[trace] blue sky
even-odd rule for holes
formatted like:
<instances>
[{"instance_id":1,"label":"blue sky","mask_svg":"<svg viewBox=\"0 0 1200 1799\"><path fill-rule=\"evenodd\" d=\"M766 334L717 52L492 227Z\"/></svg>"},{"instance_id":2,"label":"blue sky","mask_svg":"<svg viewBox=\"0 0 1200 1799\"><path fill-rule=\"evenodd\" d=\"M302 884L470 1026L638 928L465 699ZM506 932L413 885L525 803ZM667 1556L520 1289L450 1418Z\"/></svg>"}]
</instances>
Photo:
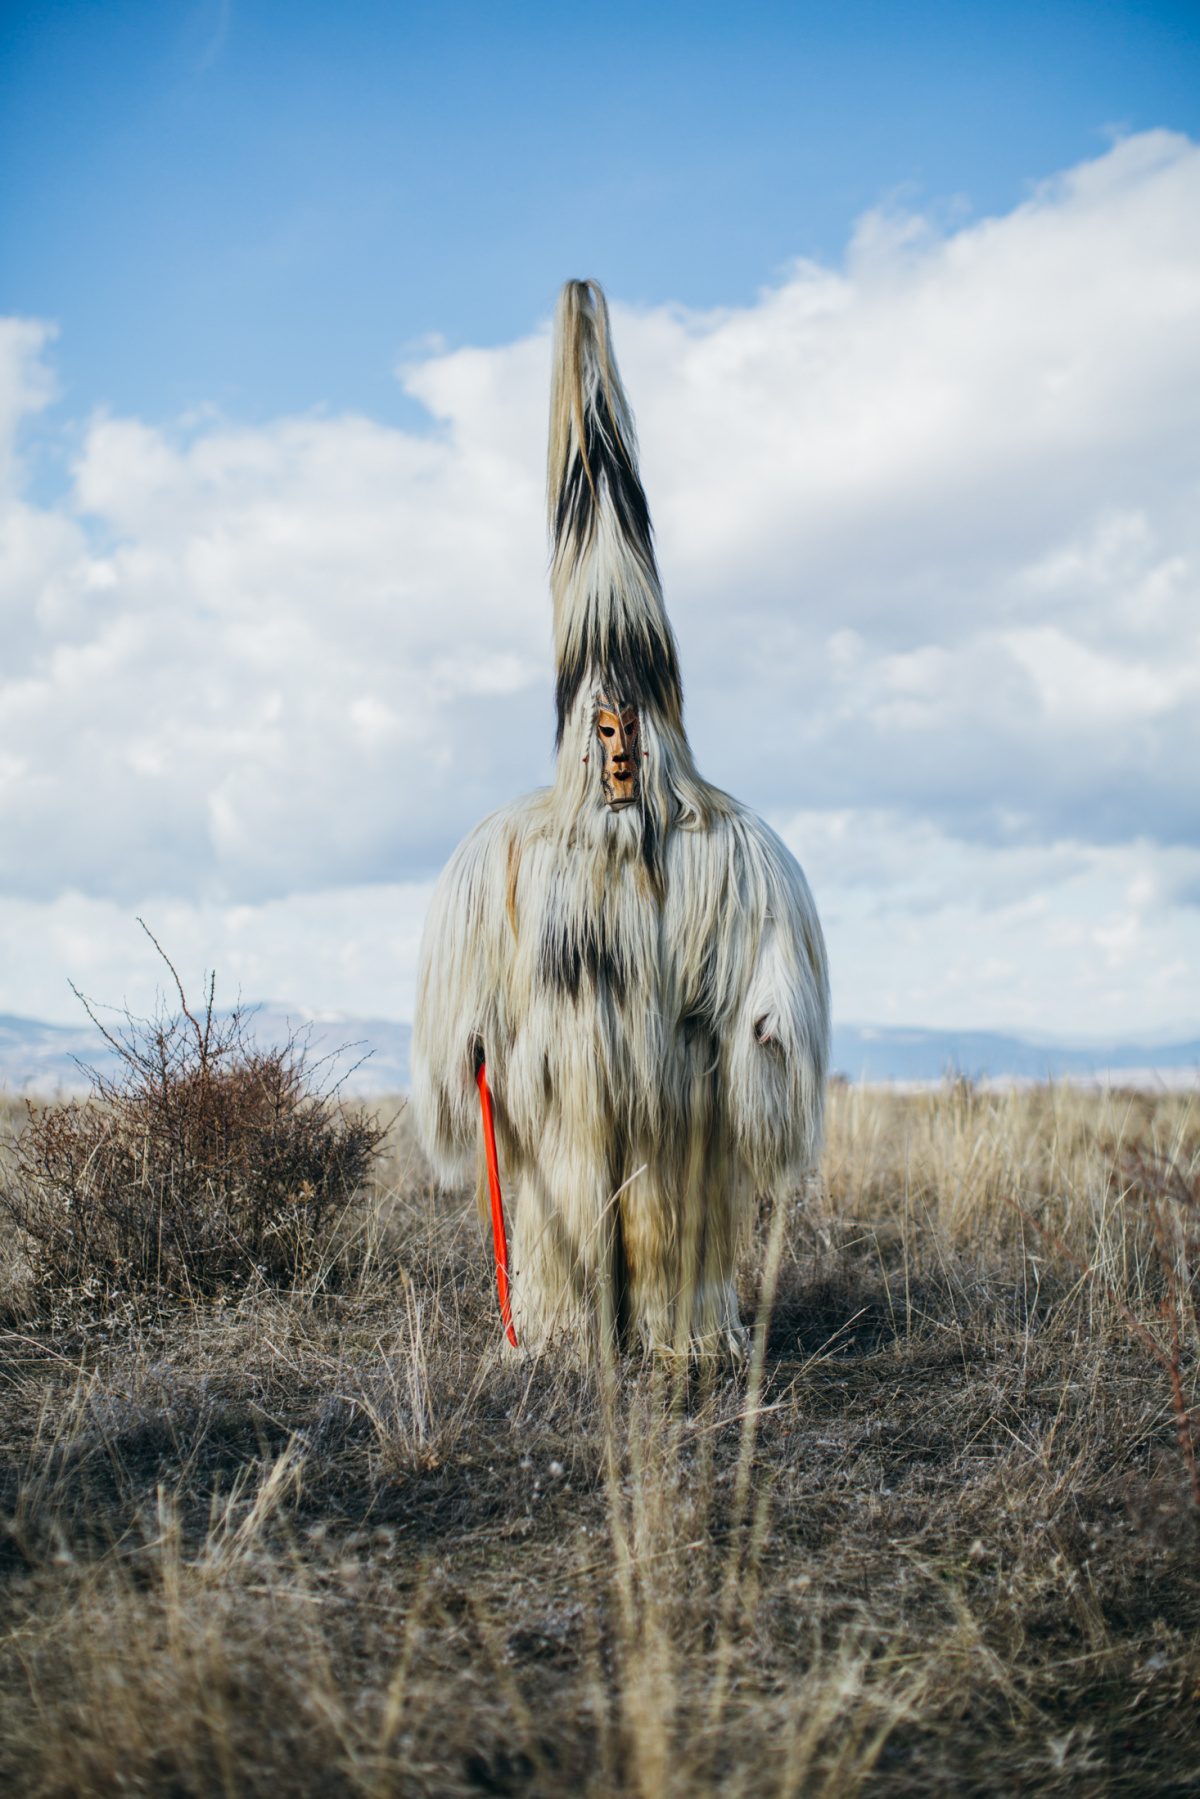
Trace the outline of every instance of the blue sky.
<instances>
[{"instance_id":1,"label":"blue sky","mask_svg":"<svg viewBox=\"0 0 1200 1799\"><path fill-rule=\"evenodd\" d=\"M1112 130L1200 129L1200 9L1195 5L914 3L910 0L851 0L842 4L610 4L599 10L513 3L420 5L256 0L110 0L32 6L9 0L0 78L2 309L56 320L62 333L54 361L66 408L76 417L101 404L159 421L204 404L253 420L320 405L415 422L391 374L406 347L432 334L452 345L505 343L546 315L565 273L597 272L629 304L741 305L799 256L839 260L857 216L877 204L903 204L952 222L1010 210L1038 180L1102 150Z\"/></svg>"},{"instance_id":2,"label":"blue sky","mask_svg":"<svg viewBox=\"0 0 1200 1799\"><path fill-rule=\"evenodd\" d=\"M191 979L215 964L226 990L325 1011L407 1018L420 924L439 865L473 821L548 775L553 733L542 481L550 313L562 278L593 273L609 288L702 770L771 819L808 870L830 942L836 1015L844 1022L1006 1029L1065 1037L1195 1036L1200 1018L1200 8L1125 5L612 7L594 15L529 6L9 5L0 86L0 1012L74 1020L69 980L101 998L151 1005L158 970L135 921L143 915Z\"/></svg>"}]
</instances>

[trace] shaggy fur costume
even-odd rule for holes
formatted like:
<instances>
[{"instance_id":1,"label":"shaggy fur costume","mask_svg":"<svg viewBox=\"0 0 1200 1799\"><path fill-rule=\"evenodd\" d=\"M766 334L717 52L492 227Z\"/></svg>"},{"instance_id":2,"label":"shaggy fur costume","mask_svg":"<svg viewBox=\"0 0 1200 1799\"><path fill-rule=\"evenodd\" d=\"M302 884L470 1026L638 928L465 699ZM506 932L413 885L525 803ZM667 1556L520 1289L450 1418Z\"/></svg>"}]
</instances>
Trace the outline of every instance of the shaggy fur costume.
<instances>
[{"instance_id":1,"label":"shaggy fur costume","mask_svg":"<svg viewBox=\"0 0 1200 1799\"><path fill-rule=\"evenodd\" d=\"M828 1042L828 983L823 937L805 877L784 844L756 816L699 777L684 730L677 650L662 598L630 414L610 346L606 301L595 283L569 282L556 313L549 466L558 728L556 781L489 816L460 845L437 884L422 942L413 1041L413 1097L420 1136L443 1178L461 1179L476 1156L480 1125L474 1069L485 1056L502 1157L517 1194L511 1284L519 1344L537 1348L554 1332L602 1325L653 1349L740 1354L743 1342L733 1280L739 1233L753 1195L796 1179L819 1149ZM605 805L596 719L600 698L638 711L639 799L621 811Z\"/></svg>"}]
</instances>

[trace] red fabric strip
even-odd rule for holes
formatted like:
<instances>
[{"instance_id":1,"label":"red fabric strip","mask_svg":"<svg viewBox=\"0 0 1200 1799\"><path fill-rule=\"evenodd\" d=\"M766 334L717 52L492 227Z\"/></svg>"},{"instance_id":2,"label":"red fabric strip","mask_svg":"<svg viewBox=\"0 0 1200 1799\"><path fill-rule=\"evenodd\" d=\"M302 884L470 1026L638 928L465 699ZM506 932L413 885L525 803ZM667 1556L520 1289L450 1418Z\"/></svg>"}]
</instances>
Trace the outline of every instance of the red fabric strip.
<instances>
[{"instance_id":1,"label":"red fabric strip","mask_svg":"<svg viewBox=\"0 0 1200 1799\"><path fill-rule=\"evenodd\" d=\"M491 1098L486 1078L486 1066L481 1061L476 1078L480 1095L490 1194L495 1258L501 1315L509 1342L516 1348L517 1340L510 1311L507 1245Z\"/></svg>"}]
</instances>

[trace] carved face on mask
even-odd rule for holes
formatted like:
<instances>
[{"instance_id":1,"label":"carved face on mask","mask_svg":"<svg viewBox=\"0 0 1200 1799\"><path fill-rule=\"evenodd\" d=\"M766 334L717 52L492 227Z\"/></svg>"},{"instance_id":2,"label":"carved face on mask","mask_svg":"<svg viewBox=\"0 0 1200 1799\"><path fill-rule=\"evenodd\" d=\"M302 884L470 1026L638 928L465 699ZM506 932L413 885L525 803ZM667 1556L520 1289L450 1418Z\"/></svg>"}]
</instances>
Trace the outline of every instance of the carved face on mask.
<instances>
[{"instance_id":1,"label":"carved face on mask","mask_svg":"<svg viewBox=\"0 0 1200 1799\"><path fill-rule=\"evenodd\" d=\"M617 704L601 694L597 702L596 729L603 760L601 783L605 801L610 810L620 810L634 803L639 795L640 765L639 719L636 708Z\"/></svg>"}]
</instances>

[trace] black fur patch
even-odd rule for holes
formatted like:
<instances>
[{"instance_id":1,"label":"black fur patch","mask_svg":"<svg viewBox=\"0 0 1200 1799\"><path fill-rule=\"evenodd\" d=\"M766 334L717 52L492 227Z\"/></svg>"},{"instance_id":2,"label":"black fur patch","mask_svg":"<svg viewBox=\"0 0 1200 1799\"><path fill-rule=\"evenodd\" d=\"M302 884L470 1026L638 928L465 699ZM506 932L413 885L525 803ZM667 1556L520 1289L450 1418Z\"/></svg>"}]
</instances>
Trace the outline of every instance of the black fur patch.
<instances>
[{"instance_id":1,"label":"black fur patch","mask_svg":"<svg viewBox=\"0 0 1200 1799\"><path fill-rule=\"evenodd\" d=\"M643 785L642 818L642 840L641 845L643 864L652 883L661 896L661 887L665 872L661 865L661 844L658 822L650 804L646 803L645 790Z\"/></svg>"},{"instance_id":2,"label":"black fur patch","mask_svg":"<svg viewBox=\"0 0 1200 1799\"><path fill-rule=\"evenodd\" d=\"M554 536L557 545L569 536L580 550L589 542L594 527L597 498L605 490L616 512L623 537L633 545L651 570L655 569L651 523L646 496L613 420L601 416L596 405L588 405L584 419L586 466L576 447L569 461L555 511Z\"/></svg>"},{"instance_id":3,"label":"black fur patch","mask_svg":"<svg viewBox=\"0 0 1200 1799\"><path fill-rule=\"evenodd\" d=\"M674 645L670 638L652 630L629 631L626 619L618 608L616 629L601 634L598 609L593 601L579 637L577 654L563 661L557 672L556 689L557 724L556 745L561 745L566 721L579 689L594 668L599 673L604 689L617 705L634 705L639 710L656 709L661 716L677 721L681 711L681 683Z\"/></svg>"},{"instance_id":4,"label":"black fur patch","mask_svg":"<svg viewBox=\"0 0 1200 1799\"><path fill-rule=\"evenodd\" d=\"M618 1005L624 1001L628 982L628 970L618 945L610 940L602 917L590 918L572 925L562 918L553 916L547 919L543 932L541 951L542 971L547 984L563 988L576 1004L585 973L598 991L607 989Z\"/></svg>"},{"instance_id":5,"label":"black fur patch","mask_svg":"<svg viewBox=\"0 0 1200 1799\"><path fill-rule=\"evenodd\" d=\"M593 599L570 661L559 667L556 686L557 743L561 745L565 722L580 686L592 670L601 671L613 698L638 707L653 706L675 720L681 713L681 684L675 648L669 630L661 631L650 624L635 629L617 592L605 597L603 609ZM587 466L576 448L570 458L555 512L555 544L570 542L582 556L595 530L598 501L607 500L614 508L622 535L646 568L650 582L658 584L650 518L644 490L612 421L602 418L595 406L588 406L584 423Z\"/></svg>"},{"instance_id":6,"label":"black fur patch","mask_svg":"<svg viewBox=\"0 0 1200 1799\"><path fill-rule=\"evenodd\" d=\"M630 1273L625 1242L624 1219L620 1199L614 1208L612 1254L612 1277L615 1333L618 1347L624 1350L632 1347L633 1313Z\"/></svg>"}]
</instances>

